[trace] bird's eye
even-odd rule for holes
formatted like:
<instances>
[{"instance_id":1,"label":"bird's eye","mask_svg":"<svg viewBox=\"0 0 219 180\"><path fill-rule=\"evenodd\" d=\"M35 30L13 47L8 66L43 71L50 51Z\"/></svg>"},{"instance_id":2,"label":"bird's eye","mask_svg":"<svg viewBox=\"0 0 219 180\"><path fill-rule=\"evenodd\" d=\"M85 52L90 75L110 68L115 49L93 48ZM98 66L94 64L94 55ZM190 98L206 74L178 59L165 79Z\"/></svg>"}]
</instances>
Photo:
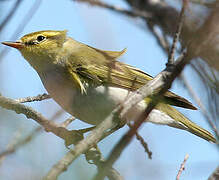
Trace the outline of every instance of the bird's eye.
<instances>
[{"instance_id":1,"label":"bird's eye","mask_svg":"<svg viewBox=\"0 0 219 180\"><path fill-rule=\"evenodd\" d=\"M41 35L40 34L37 38L38 43L39 42L43 41L46 37Z\"/></svg>"}]
</instances>

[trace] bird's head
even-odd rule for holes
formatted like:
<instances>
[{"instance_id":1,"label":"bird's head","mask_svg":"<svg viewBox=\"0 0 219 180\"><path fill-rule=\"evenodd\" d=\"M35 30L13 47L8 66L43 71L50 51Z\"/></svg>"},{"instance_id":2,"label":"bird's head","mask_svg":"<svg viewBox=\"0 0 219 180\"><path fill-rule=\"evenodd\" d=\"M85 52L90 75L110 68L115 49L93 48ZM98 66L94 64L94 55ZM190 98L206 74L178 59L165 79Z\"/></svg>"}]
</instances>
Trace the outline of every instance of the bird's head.
<instances>
[{"instance_id":1,"label":"bird's head","mask_svg":"<svg viewBox=\"0 0 219 180\"><path fill-rule=\"evenodd\" d=\"M62 31L59 31L47 30L45 31L40 31L32 33L25 35L17 41L13 42L2 42L2 44L18 49L27 61L33 65L36 64L42 64L45 59L50 60L54 58L58 52L60 52L64 42L66 41L66 30Z\"/></svg>"}]
</instances>

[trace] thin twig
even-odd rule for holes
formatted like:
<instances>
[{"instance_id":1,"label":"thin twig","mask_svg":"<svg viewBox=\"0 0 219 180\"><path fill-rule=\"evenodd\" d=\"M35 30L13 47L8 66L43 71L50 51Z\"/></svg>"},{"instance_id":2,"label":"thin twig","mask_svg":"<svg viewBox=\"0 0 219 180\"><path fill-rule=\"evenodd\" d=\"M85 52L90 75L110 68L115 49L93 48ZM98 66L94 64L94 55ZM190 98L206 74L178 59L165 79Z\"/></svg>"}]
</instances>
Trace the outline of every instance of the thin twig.
<instances>
[{"instance_id":1,"label":"thin twig","mask_svg":"<svg viewBox=\"0 0 219 180\"><path fill-rule=\"evenodd\" d=\"M136 134L136 139L139 140L139 141L145 150L145 151L148 155L148 158L151 159L152 159L152 153L149 148L147 143L146 143L141 135L136 131L135 136ZM132 127L132 126L129 122L128 125L131 129Z\"/></svg>"},{"instance_id":2,"label":"thin twig","mask_svg":"<svg viewBox=\"0 0 219 180\"><path fill-rule=\"evenodd\" d=\"M174 34L173 41L170 52L168 58L168 64L173 64L174 60L174 56L177 45L177 43L179 40L179 36L181 32L184 20L184 13L186 8L187 2L186 4L186 0L183 0L183 4L179 17L179 23L177 24L176 33Z\"/></svg>"},{"instance_id":3,"label":"thin twig","mask_svg":"<svg viewBox=\"0 0 219 180\"><path fill-rule=\"evenodd\" d=\"M189 157L189 156L190 155L186 154L182 163L176 177L176 180L179 180L182 173L185 168L185 164Z\"/></svg>"},{"instance_id":4,"label":"thin twig","mask_svg":"<svg viewBox=\"0 0 219 180\"><path fill-rule=\"evenodd\" d=\"M148 22L148 26L151 32L155 37L157 41L157 42L160 46L164 52L164 53L168 54L169 50L169 44L166 38L165 39L165 35L164 32L162 37L156 30L155 31L154 25L153 25L149 23Z\"/></svg>"},{"instance_id":5,"label":"thin twig","mask_svg":"<svg viewBox=\"0 0 219 180\"><path fill-rule=\"evenodd\" d=\"M101 1L91 0L72 0L74 1L86 3L90 3L88 4L92 5L108 9L114 11L118 13L121 13L131 17L139 17L144 19L148 19L152 17L151 14L144 11L132 10L132 11L124 9L118 6L111 5Z\"/></svg>"},{"instance_id":6,"label":"thin twig","mask_svg":"<svg viewBox=\"0 0 219 180\"><path fill-rule=\"evenodd\" d=\"M17 39L19 34L21 33L28 23L32 18L39 8L41 4L42 0L35 0L35 1L31 7L25 15L24 17L17 27L10 39L13 40ZM5 47L0 53L0 62L4 56L12 49L10 48Z\"/></svg>"},{"instance_id":7,"label":"thin twig","mask_svg":"<svg viewBox=\"0 0 219 180\"><path fill-rule=\"evenodd\" d=\"M50 95L49 95L45 93L44 94L36 95L38 96L27 97L23 98L15 99L18 103L24 103L29 102L40 101L45 100L51 98Z\"/></svg>"},{"instance_id":8,"label":"thin twig","mask_svg":"<svg viewBox=\"0 0 219 180\"><path fill-rule=\"evenodd\" d=\"M6 148L8 149L6 150L10 149L15 146L16 142L17 142L21 135L21 128L18 128L14 134L13 138L12 139L8 144ZM0 155L0 166L6 157L4 153L2 154L4 155L1 155L2 153Z\"/></svg>"},{"instance_id":9,"label":"thin twig","mask_svg":"<svg viewBox=\"0 0 219 180\"><path fill-rule=\"evenodd\" d=\"M13 16L15 14L16 10L18 10L19 5L20 5L23 0L17 0L14 4L14 5L11 10L5 18L0 25L0 33L2 30L10 20Z\"/></svg>"},{"instance_id":10,"label":"thin twig","mask_svg":"<svg viewBox=\"0 0 219 180\"><path fill-rule=\"evenodd\" d=\"M29 135L20 140L17 139L15 144L14 142L14 144L7 147L6 150L0 153L0 158L4 157L11 154L15 152L21 147L22 147L28 143L31 142L31 141L39 132L43 130L43 129L40 125L39 127L35 128ZM61 110L57 111L51 118L51 122L52 121L59 117L63 112L63 110ZM62 127L62 124L61 125Z\"/></svg>"}]
</instances>

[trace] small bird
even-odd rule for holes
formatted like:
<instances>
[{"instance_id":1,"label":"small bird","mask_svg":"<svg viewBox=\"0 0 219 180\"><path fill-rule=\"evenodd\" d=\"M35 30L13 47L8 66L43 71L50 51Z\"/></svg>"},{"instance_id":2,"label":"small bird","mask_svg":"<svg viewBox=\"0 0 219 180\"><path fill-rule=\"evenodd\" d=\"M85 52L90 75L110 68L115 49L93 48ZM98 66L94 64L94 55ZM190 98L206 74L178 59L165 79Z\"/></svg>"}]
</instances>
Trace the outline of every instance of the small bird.
<instances>
[{"instance_id":1,"label":"small bird","mask_svg":"<svg viewBox=\"0 0 219 180\"><path fill-rule=\"evenodd\" d=\"M111 113L114 108L125 100L128 94L133 92L144 85L154 78L139 69L116 60L125 53L126 49L119 51L104 51L79 42L71 38L66 36L67 30L61 31L46 30L32 33L26 35L16 42L2 42L2 44L18 49L22 55L36 71L40 77L44 86L52 98L66 111L75 117L89 124L96 125L100 123ZM157 124L166 125L188 131L204 139L215 143L217 141L211 133L195 124L174 108L171 105L194 110L196 109L189 101L169 91L167 91L162 97L156 107L150 114L145 121ZM144 99L126 114L125 119L135 121L145 109L152 98L157 98L153 95Z\"/></svg>"}]
</instances>

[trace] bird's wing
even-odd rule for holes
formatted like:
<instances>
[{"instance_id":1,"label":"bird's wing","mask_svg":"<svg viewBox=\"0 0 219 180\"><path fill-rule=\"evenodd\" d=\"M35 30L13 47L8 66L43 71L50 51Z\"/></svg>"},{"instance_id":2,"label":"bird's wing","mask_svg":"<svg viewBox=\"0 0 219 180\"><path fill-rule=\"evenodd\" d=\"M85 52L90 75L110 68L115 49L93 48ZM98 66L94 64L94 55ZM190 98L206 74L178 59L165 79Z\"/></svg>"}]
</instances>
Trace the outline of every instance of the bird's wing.
<instances>
[{"instance_id":1,"label":"bird's wing","mask_svg":"<svg viewBox=\"0 0 219 180\"><path fill-rule=\"evenodd\" d=\"M126 89L130 91L134 91L141 87L149 81L153 79L153 77L142 71L138 69L121 62L117 61L116 58L122 55L126 51L124 50L120 52L108 51L104 51L87 46L93 51L89 56L89 51L86 51L86 54L80 53L80 57L74 58L77 59L77 63L74 61L69 68L77 79L75 80L80 87L83 93L84 90L83 82L89 82L89 84L99 85L100 84L107 84L107 85ZM169 91L164 94L164 98L160 101L172 105L190 109L197 109L190 102L183 98ZM99 53L94 56L95 51ZM95 64L93 58L97 58L95 60ZM101 53L104 56L100 56Z\"/></svg>"}]
</instances>

